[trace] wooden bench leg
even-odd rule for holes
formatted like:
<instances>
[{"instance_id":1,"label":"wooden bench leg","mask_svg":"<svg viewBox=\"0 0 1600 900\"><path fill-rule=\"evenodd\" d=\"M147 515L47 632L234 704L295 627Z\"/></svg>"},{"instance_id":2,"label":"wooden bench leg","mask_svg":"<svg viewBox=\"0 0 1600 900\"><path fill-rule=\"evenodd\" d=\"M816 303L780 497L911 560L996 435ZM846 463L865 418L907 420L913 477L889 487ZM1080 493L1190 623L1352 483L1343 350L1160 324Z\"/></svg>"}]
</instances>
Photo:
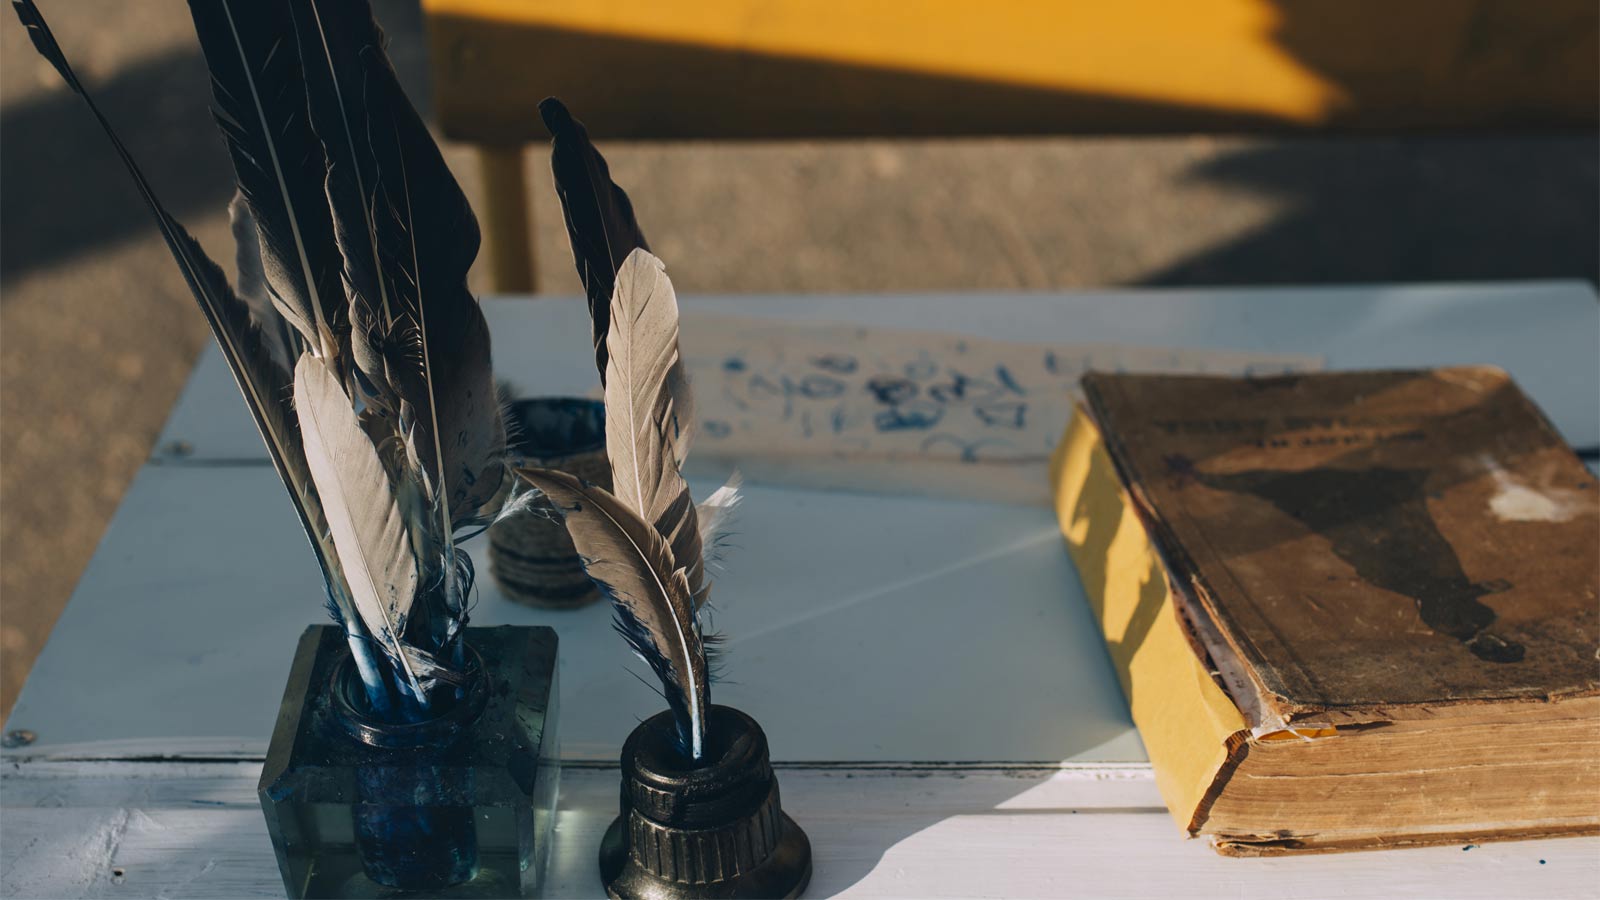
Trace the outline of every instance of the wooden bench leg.
<instances>
[{"instance_id":1,"label":"wooden bench leg","mask_svg":"<svg viewBox=\"0 0 1600 900\"><path fill-rule=\"evenodd\" d=\"M534 291L534 262L529 211L529 200L524 179L522 146L485 145L478 148L483 175L485 232L490 270L491 291L498 294L528 294Z\"/></svg>"}]
</instances>

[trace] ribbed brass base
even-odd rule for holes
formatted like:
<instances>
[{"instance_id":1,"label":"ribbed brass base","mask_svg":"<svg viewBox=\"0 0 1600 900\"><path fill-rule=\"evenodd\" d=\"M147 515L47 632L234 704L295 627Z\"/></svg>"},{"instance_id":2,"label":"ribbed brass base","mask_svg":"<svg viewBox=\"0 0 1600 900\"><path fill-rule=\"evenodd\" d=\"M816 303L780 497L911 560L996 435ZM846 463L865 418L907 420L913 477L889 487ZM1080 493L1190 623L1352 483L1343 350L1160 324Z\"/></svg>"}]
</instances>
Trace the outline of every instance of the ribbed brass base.
<instances>
[{"instance_id":1,"label":"ribbed brass base","mask_svg":"<svg viewBox=\"0 0 1600 900\"><path fill-rule=\"evenodd\" d=\"M686 898L797 898L810 881L811 851L807 835L783 812L764 734L752 718L730 707L714 706L708 714L708 764L691 768L676 748L671 712L664 712L640 724L628 738L622 753L622 811L607 831L600 852L601 875L609 897L648 900L682 900Z\"/></svg>"}]
</instances>

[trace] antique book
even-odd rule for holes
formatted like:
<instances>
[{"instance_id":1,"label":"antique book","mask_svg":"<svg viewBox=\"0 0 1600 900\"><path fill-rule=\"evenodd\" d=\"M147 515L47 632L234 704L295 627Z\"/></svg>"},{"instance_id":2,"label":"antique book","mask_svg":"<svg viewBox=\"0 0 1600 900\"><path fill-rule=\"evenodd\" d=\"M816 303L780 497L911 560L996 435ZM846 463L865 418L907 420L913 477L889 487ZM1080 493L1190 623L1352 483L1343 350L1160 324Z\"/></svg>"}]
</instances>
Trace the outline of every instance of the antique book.
<instances>
[{"instance_id":1,"label":"antique book","mask_svg":"<svg viewBox=\"0 0 1600 900\"><path fill-rule=\"evenodd\" d=\"M1600 501L1596 480L1505 372L1484 366L1433 370L1321 373L1256 378L1088 374L1080 406L1051 464L1058 517L1170 810L1188 834L1210 836L1219 852L1237 856L1600 833Z\"/></svg>"}]
</instances>

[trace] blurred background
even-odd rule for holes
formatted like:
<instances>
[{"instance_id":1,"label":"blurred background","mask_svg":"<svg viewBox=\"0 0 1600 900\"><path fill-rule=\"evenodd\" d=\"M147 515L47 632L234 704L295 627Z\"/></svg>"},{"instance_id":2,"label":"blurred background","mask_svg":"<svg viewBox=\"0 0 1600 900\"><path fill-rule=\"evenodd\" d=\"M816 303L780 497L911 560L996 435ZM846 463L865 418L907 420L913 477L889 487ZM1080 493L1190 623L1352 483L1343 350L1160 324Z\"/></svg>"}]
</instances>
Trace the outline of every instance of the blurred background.
<instances>
[{"instance_id":1,"label":"blurred background","mask_svg":"<svg viewBox=\"0 0 1600 900\"><path fill-rule=\"evenodd\" d=\"M548 92L565 96L600 144L681 293L1049 290L1122 285L1221 285L1600 277L1595 4L1419 3L1397 12L1382 4L1241 0L1169 5L1187 11L1169 21L1108 12L1089 25L1136 36L1112 47L1085 27L1059 43L1067 62L1037 70L986 37L993 21L945 22L960 39L942 48L927 16L897 21L899 5L867 3L834 26L845 5L753 0L668 4L428 0L431 24L415 0L376 0L402 81L428 119L453 136L501 142L498 150L449 141L446 155L489 228L529 226L527 242L474 269L478 292L578 293L532 103ZM142 464L209 333L127 177L87 113L6 13L0 26L0 715L5 715L132 476ZM226 214L232 171L208 111L209 84L183 0L41 0L60 42L170 207L219 259L232 259ZM1018 41L1049 58L1058 34L1038 27ZM514 22L473 22L485 10Z\"/></svg>"}]
</instances>

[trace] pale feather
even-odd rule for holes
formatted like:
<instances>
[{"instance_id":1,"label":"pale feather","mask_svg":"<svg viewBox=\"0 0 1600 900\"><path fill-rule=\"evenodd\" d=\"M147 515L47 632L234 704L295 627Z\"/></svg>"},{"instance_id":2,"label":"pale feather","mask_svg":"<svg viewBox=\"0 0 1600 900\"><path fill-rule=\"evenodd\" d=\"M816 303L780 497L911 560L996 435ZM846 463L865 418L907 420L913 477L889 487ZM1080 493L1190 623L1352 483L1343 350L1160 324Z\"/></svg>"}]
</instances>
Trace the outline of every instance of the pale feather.
<instances>
[{"instance_id":1,"label":"pale feather","mask_svg":"<svg viewBox=\"0 0 1600 900\"><path fill-rule=\"evenodd\" d=\"M697 506L702 540L707 544L712 543L726 527L737 507L742 501L742 475L735 470L726 483L715 491Z\"/></svg>"},{"instance_id":2,"label":"pale feather","mask_svg":"<svg viewBox=\"0 0 1600 900\"><path fill-rule=\"evenodd\" d=\"M681 706L688 720L687 737L691 755L698 760L703 754L705 715L709 703L707 662L688 584L663 537L616 496L566 473L545 469L518 469L520 476L545 494L564 517L567 529L590 577L609 593L625 626L629 616L648 634L649 647L634 647L662 680L671 705Z\"/></svg>"},{"instance_id":3,"label":"pale feather","mask_svg":"<svg viewBox=\"0 0 1600 900\"><path fill-rule=\"evenodd\" d=\"M305 447L305 456L351 595L354 608L376 640L397 663L408 683L422 696L413 667L400 639L416 593L418 578L416 561L394 491L376 450L337 380L320 361L307 354L300 358L295 368L294 399Z\"/></svg>"},{"instance_id":4,"label":"pale feather","mask_svg":"<svg viewBox=\"0 0 1600 900\"><path fill-rule=\"evenodd\" d=\"M607 450L612 470L614 495L656 529L671 547L674 557L685 571L692 595L702 595L704 586L703 548L696 512L686 484L679 471L678 446L687 444L688 434L681 424L687 422L692 403L678 348L678 310L674 291L660 260L641 248L628 255L616 276L607 341L608 356L605 389Z\"/></svg>"},{"instance_id":5,"label":"pale feather","mask_svg":"<svg viewBox=\"0 0 1600 900\"><path fill-rule=\"evenodd\" d=\"M713 556L719 541L725 533L742 498L740 490L742 478L739 472L735 471L724 485L715 491L696 507L703 555L708 554ZM697 610L709 601L711 585L708 580L693 596ZM708 560L708 566L714 566L714 558Z\"/></svg>"}]
</instances>

